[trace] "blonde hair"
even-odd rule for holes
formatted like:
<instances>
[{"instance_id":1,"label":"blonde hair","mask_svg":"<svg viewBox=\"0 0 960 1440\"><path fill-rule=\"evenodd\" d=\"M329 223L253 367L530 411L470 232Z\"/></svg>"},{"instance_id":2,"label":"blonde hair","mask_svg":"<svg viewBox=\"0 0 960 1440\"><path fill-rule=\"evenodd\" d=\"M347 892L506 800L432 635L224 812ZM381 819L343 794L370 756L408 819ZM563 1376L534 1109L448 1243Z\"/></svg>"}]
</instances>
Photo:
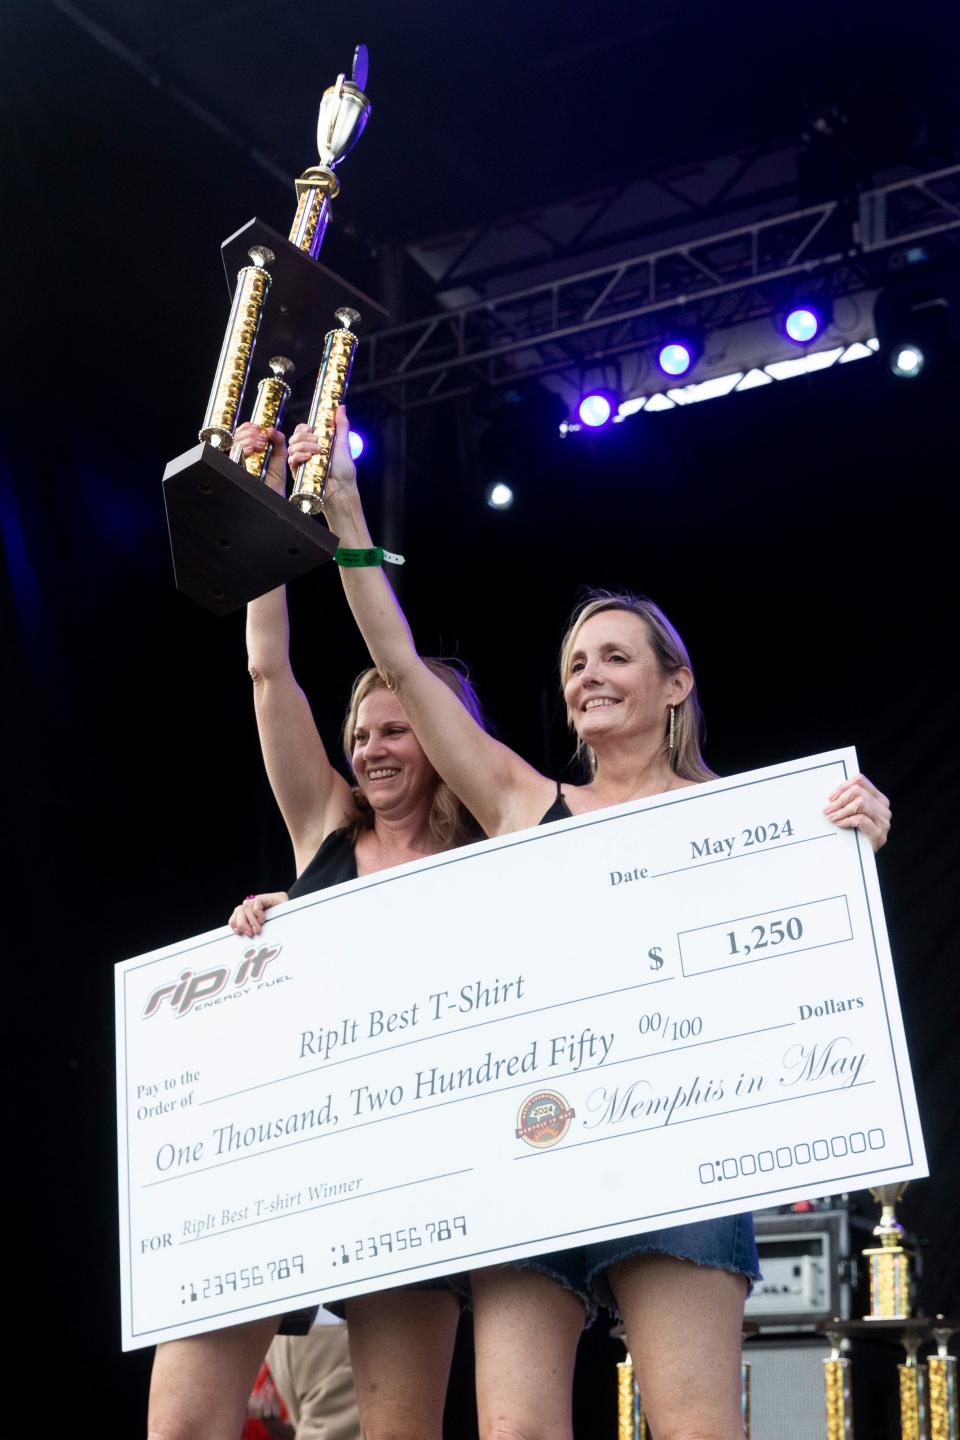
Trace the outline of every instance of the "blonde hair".
<instances>
[{"instance_id":1,"label":"blonde hair","mask_svg":"<svg viewBox=\"0 0 960 1440\"><path fill-rule=\"evenodd\" d=\"M649 598L628 592L593 591L573 613L561 646L560 659L561 686L565 686L570 677L574 648L582 626L595 615L608 611L622 611L635 615L644 622L650 644L662 675L670 675L683 667L689 671L693 682L689 695L676 707L673 749L668 749L669 723L665 728L663 744L672 770L682 779L702 782L716 777L702 757L703 719L690 657L681 637L662 610ZM578 739L577 753L593 776L597 769L597 759L593 749ZM574 729L573 719L568 711L568 721Z\"/></svg>"},{"instance_id":2,"label":"blonde hair","mask_svg":"<svg viewBox=\"0 0 960 1440\"><path fill-rule=\"evenodd\" d=\"M429 818L431 832L442 848L449 848L483 838L483 832L471 814L442 779L437 776ZM351 772L360 704L372 693L378 690L392 691L377 667L371 667L360 674L354 682L342 733L343 750ZM467 673L454 662L423 656L422 663L450 689L481 728L487 728L477 695ZM362 833L373 828L375 815L359 787L354 786L352 791L356 813L347 826L351 841L355 842Z\"/></svg>"}]
</instances>

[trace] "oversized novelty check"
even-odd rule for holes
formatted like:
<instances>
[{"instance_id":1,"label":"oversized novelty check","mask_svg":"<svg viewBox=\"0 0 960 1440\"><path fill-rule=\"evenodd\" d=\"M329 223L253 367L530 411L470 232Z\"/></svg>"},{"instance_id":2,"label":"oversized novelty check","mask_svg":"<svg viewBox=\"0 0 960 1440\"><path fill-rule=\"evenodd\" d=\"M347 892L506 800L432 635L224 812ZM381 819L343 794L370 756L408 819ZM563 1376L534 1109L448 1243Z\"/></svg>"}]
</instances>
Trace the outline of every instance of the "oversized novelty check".
<instances>
[{"instance_id":1,"label":"oversized novelty check","mask_svg":"<svg viewBox=\"0 0 960 1440\"><path fill-rule=\"evenodd\" d=\"M117 993L123 1337L126 1349L274 1314L319 1298L335 1299L612 1237L927 1173L872 852L855 831L838 830L822 815L828 794L858 767L850 749L692 787L464 848L306 896L274 912L256 943L221 929L118 966Z\"/></svg>"}]
</instances>

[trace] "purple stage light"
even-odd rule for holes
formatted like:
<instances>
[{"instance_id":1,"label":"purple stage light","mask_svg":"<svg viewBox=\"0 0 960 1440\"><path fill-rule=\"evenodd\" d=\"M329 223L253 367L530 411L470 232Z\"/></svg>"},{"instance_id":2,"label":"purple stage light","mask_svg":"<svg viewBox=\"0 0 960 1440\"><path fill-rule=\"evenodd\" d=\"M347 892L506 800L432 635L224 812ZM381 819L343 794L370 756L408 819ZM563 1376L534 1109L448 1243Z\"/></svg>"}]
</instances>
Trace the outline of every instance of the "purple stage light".
<instances>
[{"instance_id":1,"label":"purple stage light","mask_svg":"<svg viewBox=\"0 0 960 1440\"><path fill-rule=\"evenodd\" d=\"M582 423L592 428L597 428L607 423L611 416L613 407L611 401L607 395L597 392L586 396L580 403L578 413Z\"/></svg>"},{"instance_id":2,"label":"purple stage light","mask_svg":"<svg viewBox=\"0 0 960 1440\"><path fill-rule=\"evenodd\" d=\"M690 347L685 343L678 341L668 343L661 348L658 357L658 365L663 373L672 377L682 376L690 369L693 362L693 357Z\"/></svg>"},{"instance_id":3,"label":"purple stage light","mask_svg":"<svg viewBox=\"0 0 960 1440\"><path fill-rule=\"evenodd\" d=\"M796 344L806 345L816 338L822 327L821 317L814 309L806 307L798 307L789 311L784 320L784 331L787 337Z\"/></svg>"},{"instance_id":4,"label":"purple stage light","mask_svg":"<svg viewBox=\"0 0 960 1440\"><path fill-rule=\"evenodd\" d=\"M365 447L365 443L364 438L360 432L351 429L349 432L348 443L351 456L355 462L361 456Z\"/></svg>"}]
</instances>

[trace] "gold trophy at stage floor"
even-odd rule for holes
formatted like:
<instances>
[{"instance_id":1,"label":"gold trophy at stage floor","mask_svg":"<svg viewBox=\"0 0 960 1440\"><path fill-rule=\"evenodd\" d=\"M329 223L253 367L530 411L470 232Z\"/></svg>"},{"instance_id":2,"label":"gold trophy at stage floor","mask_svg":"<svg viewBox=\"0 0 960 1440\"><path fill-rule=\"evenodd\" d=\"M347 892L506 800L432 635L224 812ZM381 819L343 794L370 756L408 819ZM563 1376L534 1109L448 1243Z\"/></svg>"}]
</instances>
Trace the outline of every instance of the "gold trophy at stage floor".
<instances>
[{"instance_id":1,"label":"gold trophy at stage floor","mask_svg":"<svg viewBox=\"0 0 960 1440\"><path fill-rule=\"evenodd\" d=\"M317 259L341 185L335 169L355 145L372 113L365 90L369 63L365 45L355 50L352 77L341 74L321 99L317 131L318 159L296 182L297 207L286 239L255 218L221 246L233 299L197 446L167 464L164 476L164 492L177 587L213 613L223 614L330 559L338 542L318 521L333 448L335 409L343 398L358 341L355 332L362 316L369 325L386 317L381 306L321 265ZM299 469L289 501L261 482L270 456L264 451L245 459L233 439L257 350L268 358L250 419L263 430L279 425L290 390L289 377L319 368L308 422L321 445L321 454Z\"/></svg>"},{"instance_id":2,"label":"gold trophy at stage floor","mask_svg":"<svg viewBox=\"0 0 960 1440\"><path fill-rule=\"evenodd\" d=\"M869 1313L861 1320L834 1319L817 1327L829 1340L832 1354L824 1362L826 1440L855 1440L851 1345L854 1340L869 1336L884 1338L903 1346L905 1360L897 1366L901 1440L958 1440L957 1363L947 1345L957 1326L940 1314L933 1319L912 1315L913 1283L911 1267L915 1252L907 1245L904 1228L896 1217L895 1208L907 1187L906 1183L893 1183L872 1188L870 1192L881 1205L881 1218L871 1234L877 1243L863 1250L869 1273ZM919 1352L933 1340L937 1352L922 1362Z\"/></svg>"},{"instance_id":3,"label":"gold trophy at stage floor","mask_svg":"<svg viewBox=\"0 0 960 1440\"><path fill-rule=\"evenodd\" d=\"M904 1229L895 1216L895 1207L907 1188L905 1181L872 1188L870 1192L881 1205L881 1220L872 1232L879 1245L864 1249L863 1254L869 1265L870 1311L866 1319L891 1319L907 1317L911 1312L911 1273L910 1266L913 1256L903 1243L905 1234Z\"/></svg>"}]
</instances>

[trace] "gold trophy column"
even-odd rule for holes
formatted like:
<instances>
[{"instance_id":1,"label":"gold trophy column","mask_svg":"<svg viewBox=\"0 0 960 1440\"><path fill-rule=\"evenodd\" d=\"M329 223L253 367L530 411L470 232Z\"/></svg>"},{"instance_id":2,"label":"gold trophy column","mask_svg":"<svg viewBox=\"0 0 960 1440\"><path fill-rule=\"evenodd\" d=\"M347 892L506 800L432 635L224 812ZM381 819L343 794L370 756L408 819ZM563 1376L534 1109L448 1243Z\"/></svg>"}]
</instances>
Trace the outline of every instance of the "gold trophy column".
<instances>
[{"instance_id":1,"label":"gold trophy column","mask_svg":"<svg viewBox=\"0 0 960 1440\"><path fill-rule=\"evenodd\" d=\"M321 246L330 216L331 203L340 191L340 181L331 170L323 166L312 166L296 182L298 204L288 237L291 242L315 260Z\"/></svg>"},{"instance_id":2,"label":"gold trophy column","mask_svg":"<svg viewBox=\"0 0 960 1440\"><path fill-rule=\"evenodd\" d=\"M249 254L253 264L239 271L231 309L216 372L199 438L222 450L229 449L247 378L263 308L271 283L271 276L265 267L275 260L274 253L262 245L251 247Z\"/></svg>"},{"instance_id":3,"label":"gold trophy column","mask_svg":"<svg viewBox=\"0 0 960 1440\"><path fill-rule=\"evenodd\" d=\"M933 1334L937 1344L937 1354L929 1357L927 1364L928 1376L928 1409L930 1424L930 1440L958 1440L958 1394L957 1359L948 1352L948 1343L955 1328L951 1325L940 1325L934 1324ZM937 1315L937 1320L942 1321L944 1317Z\"/></svg>"},{"instance_id":4,"label":"gold trophy column","mask_svg":"<svg viewBox=\"0 0 960 1440\"><path fill-rule=\"evenodd\" d=\"M905 1363L898 1365L901 1427L901 1440L926 1440L926 1367L918 1364L917 1355L924 1338L922 1333L908 1332L902 1338L907 1357Z\"/></svg>"},{"instance_id":5,"label":"gold trophy column","mask_svg":"<svg viewBox=\"0 0 960 1440\"><path fill-rule=\"evenodd\" d=\"M830 1357L823 1361L824 1369L826 1420L826 1440L853 1440L854 1432L851 1386L851 1361L842 1353L849 1343L838 1332L828 1331L827 1337L832 1348Z\"/></svg>"},{"instance_id":6,"label":"gold trophy column","mask_svg":"<svg viewBox=\"0 0 960 1440\"><path fill-rule=\"evenodd\" d=\"M869 1263L870 1311L868 1319L909 1318L911 1294L910 1267L911 1254L903 1244L904 1229L894 1214L895 1206L907 1187L905 1182L872 1188L871 1193L881 1204L881 1220L873 1231L874 1237L880 1240L880 1245L864 1249L863 1254Z\"/></svg>"},{"instance_id":7,"label":"gold trophy column","mask_svg":"<svg viewBox=\"0 0 960 1440\"><path fill-rule=\"evenodd\" d=\"M328 332L323 357L316 384L307 423L314 434L320 447L320 452L298 468L290 498L305 514L317 514L321 509L335 441L335 412L345 393L357 345L357 337L348 327L359 323L360 315L354 310L344 307L335 312L342 328Z\"/></svg>"},{"instance_id":8,"label":"gold trophy column","mask_svg":"<svg viewBox=\"0 0 960 1440\"><path fill-rule=\"evenodd\" d=\"M625 1360L617 1363L618 1407L617 1440L649 1440L647 1427L642 1404L636 1384L632 1359L628 1352Z\"/></svg>"},{"instance_id":9,"label":"gold trophy column","mask_svg":"<svg viewBox=\"0 0 960 1440\"><path fill-rule=\"evenodd\" d=\"M256 426L263 432L280 425L284 407L290 393L290 386L284 378L294 370L293 362L283 356L272 357L269 363L271 375L264 377L259 383L251 421ZM265 449L244 457L240 446L231 451L231 458L240 463L255 478L261 478L267 467L273 447L269 444Z\"/></svg>"}]
</instances>

